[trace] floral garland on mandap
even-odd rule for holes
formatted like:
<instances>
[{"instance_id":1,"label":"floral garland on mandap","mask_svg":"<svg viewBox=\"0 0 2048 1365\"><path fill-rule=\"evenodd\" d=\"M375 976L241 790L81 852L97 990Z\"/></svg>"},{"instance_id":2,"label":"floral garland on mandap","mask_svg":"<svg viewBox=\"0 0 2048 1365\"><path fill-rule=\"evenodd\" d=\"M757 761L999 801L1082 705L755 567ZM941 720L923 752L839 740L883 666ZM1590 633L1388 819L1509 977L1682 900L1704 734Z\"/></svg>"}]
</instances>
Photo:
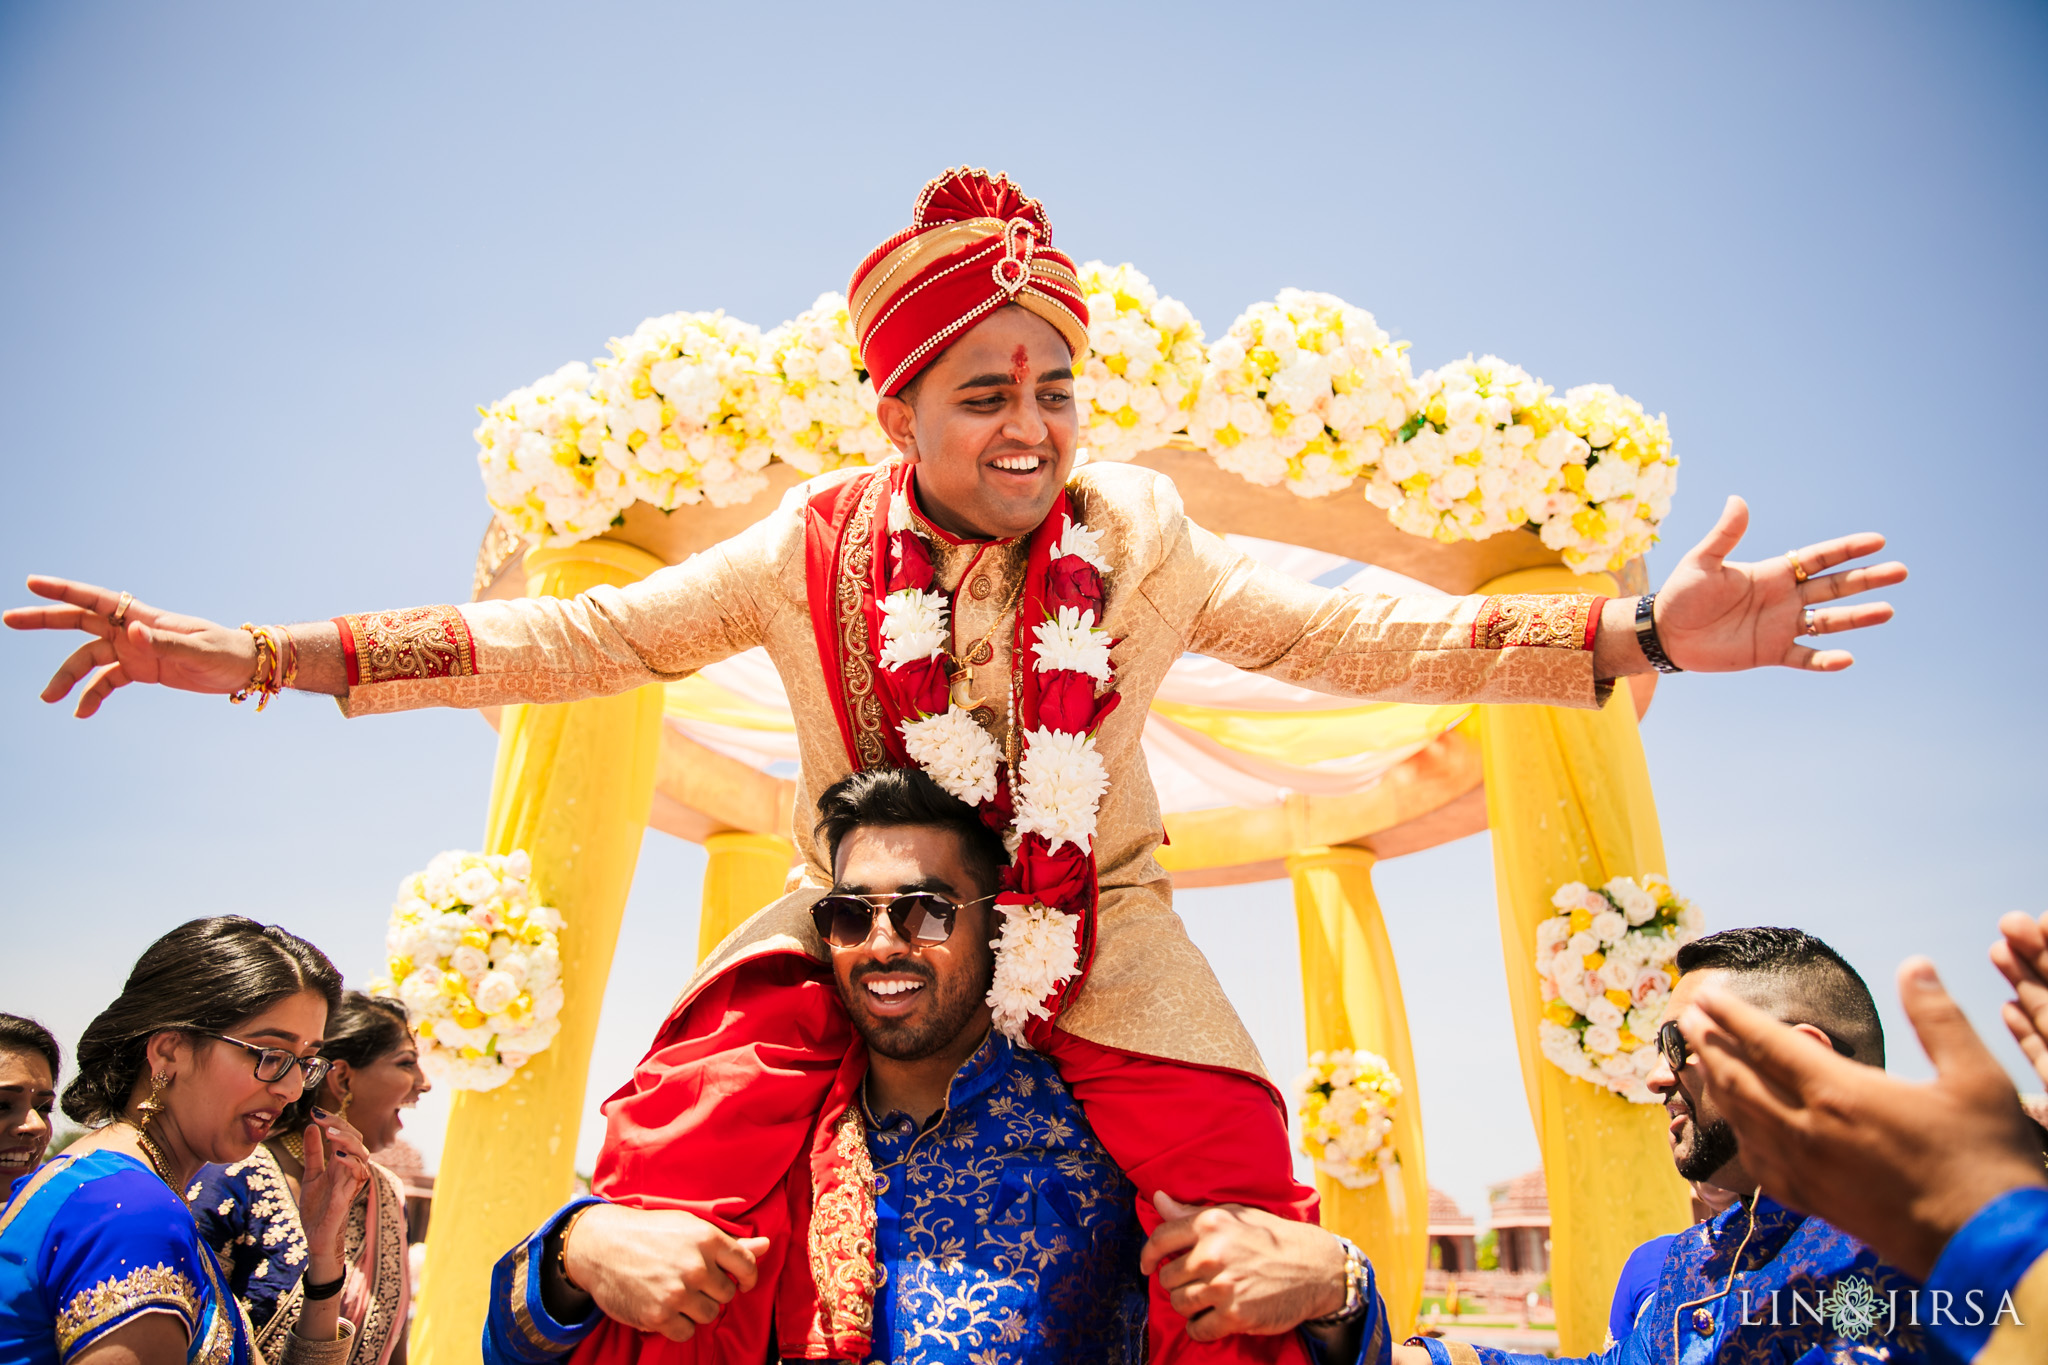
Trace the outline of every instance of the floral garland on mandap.
<instances>
[{"instance_id":1,"label":"floral garland on mandap","mask_svg":"<svg viewBox=\"0 0 2048 1365\"><path fill-rule=\"evenodd\" d=\"M1560 887L1551 900L1556 912L1537 924L1535 961L1543 1002L1538 1038L1543 1055L1562 1070L1641 1105L1661 1102L1644 1083L1656 1063L1655 1037L1669 994L1679 975L1674 959L1680 946L1701 936L1704 916L1691 903L1677 896L1663 876L1647 873L1638 880L1619 876L1596 890L1576 881Z\"/></svg>"},{"instance_id":2,"label":"floral garland on mandap","mask_svg":"<svg viewBox=\"0 0 2048 1365\"><path fill-rule=\"evenodd\" d=\"M1248 310L1206 349L1198 321L1132 266L1090 262L1079 271L1090 309L1090 349L1075 367L1083 446L1092 457L1120 461L1168 444L1192 444L1244 479L1320 498L1365 480L1365 494L1400 529L1442 541L1472 540L1527 527L1577 572L1614 571L1649 548L1669 511L1677 470L1666 422L1607 385L1581 385L1556 398L1551 387L1495 356L1458 361L1413 379L1406 351L1365 312L1331 295L1290 289ZM883 459L891 449L875 418L876 395L856 349L844 296L830 292L797 318L767 333L720 313L675 313L646 320L592 368L573 363L483 409L476 436L488 500L515 532L534 544L571 544L605 532L636 499L666 509L706 501L719 507L746 502L767 487L766 467L778 459L808 474Z\"/></svg>"},{"instance_id":3,"label":"floral garland on mandap","mask_svg":"<svg viewBox=\"0 0 2048 1365\"><path fill-rule=\"evenodd\" d=\"M905 753L939 784L1003 832L1013 858L998 901L1005 911L989 998L996 1028L1019 1040L1030 1020L1051 1018L1050 998L1077 975L1082 961L1081 919L1094 906L1093 844L1098 806L1108 779L1092 733L1116 703L1108 635L1095 625L1102 612L1106 565L1099 548L1099 533L1066 515L1064 495L1053 515L1060 519L1057 537L1035 536L1026 570L1027 594L1019 616L1019 653L1031 656L1029 680L1020 678L1015 713L1022 746L1012 781L999 746L972 714L973 700L950 652L950 598L935 588L932 552L912 513L906 468L891 476L886 528L886 595L880 601L880 680L897 715ZM1026 647L1024 621L1035 610Z\"/></svg>"},{"instance_id":4,"label":"floral garland on mandap","mask_svg":"<svg viewBox=\"0 0 2048 1365\"><path fill-rule=\"evenodd\" d=\"M1311 1055L1307 1070L1295 1081L1302 1150L1314 1159L1315 1168L1350 1189L1364 1189L1378 1183L1399 1162L1393 1140L1393 1115L1404 1092L1401 1081L1384 1058L1368 1051L1342 1050Z\"/></svg>"},{"instance_id":5,"label":"floral garland on mandap","mask_svg":"<svg viewBox=\"0 0 2048 1365\"><path fill-rule=\"evenodd\" d=\"M1181 301L1159 295L1148 278L1127 263L1113 267L1091 260L1077 272L1089 311L1089 353L1076 369L1075 394L1083 419L1081 442L1091 458L1125 462L1147 450L1162 447L1187 428L1204 365L1203 329Z\"/></svg>"},{"instance_id":6,"label":"floral garland on mandap","mask_svg":"<svg viewBox=\"0 0 2048 1365\"><path fill-rule=\"evenodd\" d=\"M387 934L387 976L371 984L371 994L399 999L409 1011L419 1039L421 1060L437 1080L455 1089L490 1090L504 1083L532 1056L546 1049L555 1038L564 997L560 981L559 912L533 900L528 854L516 850L506 856L447 851L401 883Z\"/></svg>"}]
</instances>

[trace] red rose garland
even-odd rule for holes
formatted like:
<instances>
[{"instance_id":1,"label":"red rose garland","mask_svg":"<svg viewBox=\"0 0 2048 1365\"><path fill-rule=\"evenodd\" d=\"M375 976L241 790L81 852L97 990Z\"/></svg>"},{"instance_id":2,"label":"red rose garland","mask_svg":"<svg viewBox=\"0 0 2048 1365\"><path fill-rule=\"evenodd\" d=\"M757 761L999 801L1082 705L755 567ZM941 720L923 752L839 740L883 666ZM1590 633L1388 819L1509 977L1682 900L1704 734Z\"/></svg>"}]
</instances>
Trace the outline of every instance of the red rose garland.
<instances>
[{"instance_id":1,"label":"red rose garland","mask_svg":"<svg viewBox=\"0 0 2048 1365\"><path fill-rule=\"evenodd\" d=\"M1049 1020L1092 954L1097 890L1093 838L1107 775L1092 735L1116 704L1108 635L1097 626L1103 615L1103 562L1096 532L1073 520L1065 491L1026 548L1025 582L1015 627L1015 725L1022 744L1014 774L993 739L951 695L950 597L935 589L931 550L914 528L908 466L890 472L889 510L876 565L884 595L875 600L875 638L881 642L877 689L892 741L940 785L971 805L1002 834L1013 855L997 901L1006 909L989 1000L998 1029L1019 1039L1032 1019Z\"/></svg>"}]
</instances>

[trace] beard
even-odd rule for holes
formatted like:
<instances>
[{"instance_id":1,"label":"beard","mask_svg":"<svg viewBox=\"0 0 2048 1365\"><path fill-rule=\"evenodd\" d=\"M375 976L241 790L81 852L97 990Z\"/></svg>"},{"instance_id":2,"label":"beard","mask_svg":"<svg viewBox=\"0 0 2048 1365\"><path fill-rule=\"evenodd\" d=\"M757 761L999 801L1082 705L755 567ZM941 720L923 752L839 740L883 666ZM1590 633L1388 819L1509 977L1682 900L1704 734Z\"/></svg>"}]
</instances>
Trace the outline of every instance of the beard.
<instances>
[{"instance_id":1,"label":"beard","mask_svg":"<svg viewBox=\"0 0 2048 1365\"><path fill-rule=\"evenodd\" d=\"M1691 1129L1690 1148L1683 1157L1674 1158L1678 1175L1689 1181L1707 1181L1738 1154L1739 1143L1735 1132L1725 1120L1718 1119L1702 1122L1696 1115L1690 1119Z\"/></svg>"},{"instance_id":2,"label":"beard","mask_svg":"<svg viewBox=\"0 0 2048 1365\"><path fill-rule=\"evenodd\" d=\"M856 1027L870 1051L897 1061L919 1061L941 1052L957 1039L985 1000L992 982L993 952L987 951L977 970L954 973L943 984L926 964L914 958L854 973L842 989L842 998ZM914 975L924 981L928 1004L921 1017L909 1019L876 1018L865 1007L862 983L867 977L881 974Z\"/></svg>"}]
</instances>

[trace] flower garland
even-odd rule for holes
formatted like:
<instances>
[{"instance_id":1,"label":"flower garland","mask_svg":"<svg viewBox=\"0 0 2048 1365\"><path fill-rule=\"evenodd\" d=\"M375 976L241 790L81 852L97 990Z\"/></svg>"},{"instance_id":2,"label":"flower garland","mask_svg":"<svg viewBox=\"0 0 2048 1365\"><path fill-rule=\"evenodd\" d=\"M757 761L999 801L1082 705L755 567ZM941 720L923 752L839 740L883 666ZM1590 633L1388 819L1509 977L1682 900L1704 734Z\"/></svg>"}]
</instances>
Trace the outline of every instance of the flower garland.
<instances>
[{"instance_id":1,"label":"flower garland","mask_svg":"<svg viewBox=\"0 0 2048 1365\"><path fill-rule=\"evenodd\" d=\"M1187 308L1176 299L1160 296L1149 280L1128 263L1113 267L1091 260L1078 273L1089 312L1089 353L1077 368L1075 388L1083 419L1081 443L1091 458L1125 462L1144 451L1161 447L1188 426L1204 361L1202 330Z\"/></svg>"},{"instance_id":2,"label":"flower garland","mask_svg":"<svg viewBox=\"0 0 2048 1365\"><path fill-rule=\"evenodd\" d=\"M1013 858L998 899L1005 912L988 999L997 1029L1020 1041L1030 1020L1052 1018L1051 997L1081 969L1081 918L1093 905L1092 841L1107 774L1092 733L1114 704L1111 669L1109 636L1095 625L1102 611L1104 562L1097 532L1063 514L1057 539L1047 547L1043 590L1026 598L1043 612L1024 645L1024 610L1019 615L1019 655L1031 655L1030 681L1021 690L1013 720L1022 744L1013 779L998 745L971 713L949 649L951 601L935 588L931 549L916 527L906 478L890 490L886 542L886 595L880 601L880 681L896 702L905 752L932 778L1002 831Z\"/></svg>"},{"instance_id":3,"label":"flower garland","mask_svg":"<svg viewBox=\"0 0 2048 1365\"><path fill-rule=\"evenodd\" d=\"M1518 367L1489 356L1476 362L1469 358L1427 373L1417 381L1419 408L1398 430L1399 439L1386 449L1366 488L1367 501L1386 510L1397 528L1445 542L1484 538L1542 518L1544 487L1543 465L1531 450L1540 434L1531 415L1551 391Z\"/></svg>"},{"instance_id":4,"label":"flower garland","mask_svg":"<svg viewBox=\"0 0 2048 1365\"><path fill-rule=\"evenodd\" d=\"M1539 528L1545 546L1562 552L1565 564L1576 572L1615 571L1656 543L1658 526L1669 513L1679 461L1672 455L1667 421L1662 415L1651 420L1640 403L1602 383L1568 389L1556 421L1571 439L1552 486L1547 518Z\"/></svg>"},{"instance_id":5,"label":"flower garland","mask_svg":"<svg viewBox=\"0 0 2048 1365\"><path fill-rule=\"evenodd\" d=\"M1252 306L1209 350L1188 432L1224 468L1258 484L1286 483L1296 493L1309 498L1337 491L1373 469L1412 413L1414 395L1405 343L1392 343L1370 314L1331 295L1286 289L1273 301Z\"/></svg>"},{"instance_id":6,"label":"flower garland","mask_svg":"<svg viewBox=\"0 0 2048 1365\"><path fill-rule=\"evenodd\" d=\"M1619 876L1596 890L1574 881L1559 888L1551 900L1556 912L1537 924L1535 961L1543 1002L1538 1038L1544 1056L1567 1073L1610 1090L1637 1104L1659 1103L1643 1081L1656 1064L1655 1036L1665 1005L1679 974L1674 959L1680 946L1700 936L1704 917L1659 874L1646 874L1638 880Z\"/></svg>"},{"instance_id":7,"label":"flower garland","mask_svg":"<svg viewBox=\"0 0 2048 1365\"><path fill-rule=\"evenodd\" d=\"M1308 1068L1295 1082L1302 1150L1314 1159L1315 1168L1350 1189L1364 1189L1378 1183L1398 1162L1393 1140L1393 1115L1404 1091L1400 1080L1383 1057L1367 1051L1344 1050L1312 1054Z\"/></svg>"},{"instance_id":8,"label":"flower garland","mask_svg":"<svg viewBox=\"0 0 2048 1365\"><path fill-rule=\"evenodd\" d=\"M494 855L449 851L401 883L387 935L387 976L371 984L371 994L397 998L406 1005L418 1034L421 1059L438 1081L456 1089L489 1090L503 1083L532 1056L553 1042L565 996L560 981L559 912L535 902L529 883L530 861L525 851Z\"/></svg>"},{"instance_id":9,"label":"flower garland","mask_svg":"<svg viewBox=\"0 0 2048 1365\"><path fill-rule=\"evenodd\" d=\"M877 463L892 450L876 419L877 398L872 383L860 363L844 294L822 294L810 309L768 333L761 340L768 404L766 424L773 456L810 475L856 462Z\"/></svg>"},{"instance_id":10,"label":"flower garland","mask_svg":"<svg viewBox=\"0 0 2048 1365\"><path fill-rule=\"evenodd\" d=\"M544 546L572 544L604 531L636 497L618 467L603 458L606 428L603 402L591 392L592 374L588 367L577 361L478 410L483 419L474 432L488 502L525 539Z\"/></svg>"},{"instance_id":11,"label":"flower garland","mask_svg":"<svg viewBox=\"0 0 2048 1365\"><path fill-rule=\"evenodd\" d=\"M679 312L644 320L630 336L610 340L611 360L599 362L595 390L606 406L605 458L620 470L636 498L666 510L707 500L717 507L743 503L767 487L763 470L773 454L761 379L766 365L758 329L720 313Z\"/></svg>"}]
</instances>

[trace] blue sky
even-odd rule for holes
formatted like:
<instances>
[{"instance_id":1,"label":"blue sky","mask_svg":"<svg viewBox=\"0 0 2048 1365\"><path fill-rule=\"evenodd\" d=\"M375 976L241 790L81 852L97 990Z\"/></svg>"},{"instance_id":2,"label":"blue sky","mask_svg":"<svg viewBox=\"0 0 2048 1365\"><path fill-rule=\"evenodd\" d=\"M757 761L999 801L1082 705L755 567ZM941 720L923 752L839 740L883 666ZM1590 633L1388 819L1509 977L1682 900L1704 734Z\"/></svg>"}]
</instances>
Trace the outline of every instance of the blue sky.
<instances>
[{"instance_id":1,"label":"blue sky","mask_svg":"<svg viewBox=\"0 0 2048 1365\"><path fill-rule=\"evenodd\" d=\"M1658 577L1735 491L1753 500L1755 556L1847 529L1882 528L1915 572L1849 675L1673 679L1645 726L1674 878L1716 925L1796 923L1834 942L1874 981L1901 1072L1926 1070L1895 1011L1890 971L1910 951L1930 951L1989 1035L2002 992L1982 953L2002 911L2040 908L2042 634L2033 601L2042 492L2048 11L2025 4L870 6L52 4L0 3L0 452L9 492L0 579L61 572L220 620L281 620L463 597L485 511L473 458L474 408L668 309L721 307L766 327L798 312L897 226L926 177L960 161L1008 170L1045 202L1068 252L1135 264L1219 334L1240 309L1289 285L1337 292L1412 344L1419 367L1491 350L1561 386L1604 379L1668 415L1683 466ZM392 887L439 849L479 843L494 737L476 717L444 712L344 723L325 701L289 697L265 713L133 688L84 725L34 698L62 651L49 639L0 640L0 1008L37 1013L72 1040L150 938L193 914L242 911L307 933L359 981L373 971ZM1381 866L1377 877L1416 1025L1432 1177L1466 1202L1536 1160L1510 1040L1485 838ZM649 835L596 1057L593 1102L627 1070L693 959L699 851ZM1300 1064L1298 964L1283 884L1189 894L1181 905L1281 1074Z\"/></svg>"}]
</instances>

